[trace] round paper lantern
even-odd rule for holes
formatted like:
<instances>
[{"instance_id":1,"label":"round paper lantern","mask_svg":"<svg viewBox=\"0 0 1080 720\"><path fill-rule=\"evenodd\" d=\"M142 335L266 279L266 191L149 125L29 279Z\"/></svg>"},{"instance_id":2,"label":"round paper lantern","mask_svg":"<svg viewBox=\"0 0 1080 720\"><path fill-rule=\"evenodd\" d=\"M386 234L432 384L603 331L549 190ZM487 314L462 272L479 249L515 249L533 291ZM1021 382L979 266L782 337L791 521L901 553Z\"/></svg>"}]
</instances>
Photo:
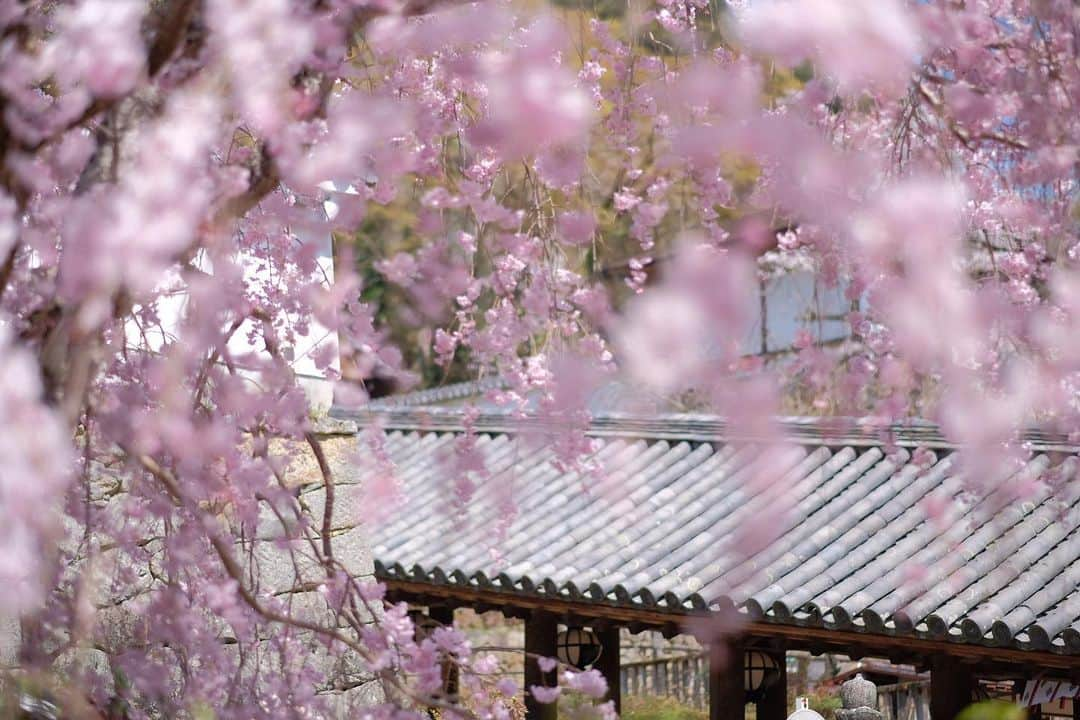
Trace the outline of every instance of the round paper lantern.
<instances>
[{"instance_id":1,"label":"round paper lantern","mask_svg":"<svg viewBox=\"0 0 1080 720\"><path fill-rule=\"evenodd\" d=\"M570 627L557 635L557 656L560 662L579 669L584 669L594 664L600 658L602 647L596 635L592 630L581 627Z\"/></svg>"},{"instance_id":2,"label":"round paper lantern","mask_svg":"<svg viewBox=\"0 0 1080 720\"><path fill-rule=\"evenodd\" d=\"M763 651L750 649L744 652L744 688L748 701L757 702L763 697L765 693L778 679L780 675L780 668L776 659L771 655Z\"/></svg>"}]
</instances>

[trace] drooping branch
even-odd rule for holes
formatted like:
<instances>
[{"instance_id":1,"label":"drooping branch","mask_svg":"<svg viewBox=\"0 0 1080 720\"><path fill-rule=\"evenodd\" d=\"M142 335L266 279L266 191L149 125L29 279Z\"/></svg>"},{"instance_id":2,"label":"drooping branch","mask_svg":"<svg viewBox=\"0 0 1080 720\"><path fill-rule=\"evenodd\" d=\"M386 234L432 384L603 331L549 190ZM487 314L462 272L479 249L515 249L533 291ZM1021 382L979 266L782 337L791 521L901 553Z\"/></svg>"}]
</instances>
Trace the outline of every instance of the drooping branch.
<instances>
[{"instance_id":1,"label":"drooping branch","mask_svg":"<svg viewBox=\"0 0 1080 720\"><path fill-rule=\"evenodd\" d=\"M150 48L147 58L147 70L150 77L155 77L181 46L190 24L200 4L200 0L172 0L166 7L162 13L162 18L154 42Z\"/></svg>"},{"instance_id":2,"label":"drooping branch","mask_svg":"<svg viewBox=\"0 0 1080 720\"><path fill-rule=\"evenodd\" d=\"M335 500L335 485L332 471L327 460L322 444L312 431L307 431L305 435L305 439L312 451L317 461L322 476L325 496L321 530L322 547L328 569L333 562L332 541L331 535Z\"/></svg>"}]
</instances>

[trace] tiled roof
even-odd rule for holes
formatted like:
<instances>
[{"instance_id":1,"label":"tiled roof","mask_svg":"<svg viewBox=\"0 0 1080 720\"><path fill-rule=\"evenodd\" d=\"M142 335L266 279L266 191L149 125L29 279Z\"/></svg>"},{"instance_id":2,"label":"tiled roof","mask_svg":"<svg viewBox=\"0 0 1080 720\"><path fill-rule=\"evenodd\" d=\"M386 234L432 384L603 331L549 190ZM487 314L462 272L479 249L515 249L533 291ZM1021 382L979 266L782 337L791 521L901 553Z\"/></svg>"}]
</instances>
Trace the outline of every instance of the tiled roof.
<instances>
[{"instance_id":1,"label":"tiled roof","mask_svg":"<svg viewBox=\"0 0 1080 720\"><path fill-rule=\"evenodd\" d=\"M1066 452L1052 489L1040 477L1061 459L1062 439L1036 435L1027 438L1037 451L1019 474L1035 488L1028 500L1008 503L1002 492L981 498L966 491L954 454L933 427L924 423L893 429L897 448L891 455L877 444L878 431L850 426L841 432L815 421L792 419L783 421L800 443L778 455L746 441L723 443L723 423L705 416L597 418L593 428L604 473L594 478L560 469L551 448L529 437L510 434L511 420L496 415L480 418L476 447L487 469L471 499L453 511L460 490L446 463L461 436L453 413L430 409L389 414L386 447L407 502L372 529L377 572L383 577L681 612L731 603L756 620L932 638L1080 655L1080 482L1075 482L1078 458ZM728 541L749 519L773 512L774 497L746 482L765 459L782 464L781 487L794 511L782 519L780 540L748 559L738 554ZM940 530L925 515L926 502L933 497L951 497L956 515ZM915 446L936 447L930 467L910 460Z\"/></svg>"},{"instance_id":2,"label":"tiled roof","mask_svg":"<svg viewBox=\"0 0 1080 720\"><path fill-rule=\"evenodd\" d=\"M382 397L372 401L367 407L369 412L406 411L417 408L436 408L449 409L460 406L466 402L483 412L496 415L504 413L504 406L490 400L487 396L493 391L506 390L509 385L500 376L492 375L481 379L454 383ZM620 380L610 380L593 389L583 404L591 414L610 414L620 411L647 409L651 412L662 410L669 411L673 409L671 401L661 396L643 393L641 389L630 385ZM523 400L523 409L527 412L535 411L541 394L536 390Z\"/></svg>"},{"instance_id":3,"label":"tiled roof","mask_svg":"<svg viewBox=\"0 0 1080 720\"><path fill-rule=\"evenodd\" d=\"M391 395L374 400L367 406L374 411L449 403L469 398L478 399L486 392L502 387L503 383L496 375L485 379L466 381L412 391L396 395Z\"/></svg>"}]
</instances>

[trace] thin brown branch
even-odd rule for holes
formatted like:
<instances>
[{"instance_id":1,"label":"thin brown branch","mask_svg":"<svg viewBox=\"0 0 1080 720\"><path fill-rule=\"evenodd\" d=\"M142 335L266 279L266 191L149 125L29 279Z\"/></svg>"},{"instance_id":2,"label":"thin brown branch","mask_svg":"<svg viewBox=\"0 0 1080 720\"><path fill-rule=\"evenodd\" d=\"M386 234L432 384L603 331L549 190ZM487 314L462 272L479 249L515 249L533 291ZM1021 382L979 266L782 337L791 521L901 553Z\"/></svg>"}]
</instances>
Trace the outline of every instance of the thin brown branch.
<instances>
[{"instance_id":1,"label":"thin brown branch","mask_svg":"<svg viewBox=\"0 0 1080 720\"><path fill-rule=\"evenodd\" d=\"M158 29L154 42L147 51L147 77L154 78L176 51L185 35L188 26L197 6L197 0L176 0L166 11ZM71 129L81 126L100 114L114 107L129 96L106 99L95 99L77 118L60 129L32 143L20 143L20 147L23 151L32 153L63 135Z\"/></svg>"},{"instance_id":2,"label":"thin brown branch","mask_svg":"<svg viewBox=\"0 0 1080 720\"><path fill-rule=\"evenodd\" d=\"M18 244L15 242L5 258L2 266L0 266L0 297L1 299L10 281L17 257L18 249Z\"/></svg>"},{"instance_id":3,"label":"thin brown branch","mask_svg":"<svg viewBox=\"0 0 1080 720\"><path fill-rule=\"evenodd\" d=\"M152 77L156 75L174 54L180 45L198 5L198 0L174 0L166 10L154 43L148 52L147 66L148 74Z\"/></svg>"},{"instance_id":4,"label":"thin brown branch","mask_svg":"<svg viewBox=\"0 0 1080 720\"><path fill-rule=\"evenodd\" d=\"M265 606L245 583L243 569L232 553L229 541L210 529L213 523L204 523L211 546L218 557L226 573L237 584L237 591L244 603L265 620L314 633L341 644L357 653L364 660L370 662L370 653L362 644L334 629L309 621L278 612ZM204 510L190 502L184 495L176 477L148 454L132 455L144 470L161 483L168 495L177 507L185 507L197 513L206 514ZM418 694L406 687L399 678L381 672L380 678L418 705L452 710L460 716L476 720L476 715L467 709L439 698ZM354 578L349 575L349 584L358 592ZM364 601L370 614L375 617L374 610Z\"/></svg>"},{"instance_id":5,"label":"thin brown branch","mask_svg":"<svg viewBox=\"0 0 1080 720\"><path fill-rule=\"evenodd\" d=\"M326 457L322 444L312 431L306 431L305 438L312 450L323 478L325 494L321 532L322 549L328 571L333 560L331 535L335 496L335 488L333 474Z\"/></svg>"},{"instance_id":6,"label":"thin brown branch","mask_svg":"<svg viewBox=\"0 0 1080 720\"><path fill-rule=\"evenodd\" d=\"M221 206L215 214L214 219L214 225L224 225L244 216L248 212L277 187L280 181L280 175L271 153L265 144L260 143L260 166L254 176L254 180L249 186L247 191L235 197L231 198Z\"/></svg>"},{"instance_id":7,"label":"thin brown branch","mask_svg":"<svg viewBox=\"0 0 1080 720\"><path fill-rule=\"evenodd\" d=\"M243 568L233 555L228 543L219 533L208 532L208 539L227 574L237 585L237 590L244 602L265 619L317 633L338 641L357 652L363 657L369 657L365 648L346 636L316 623L284 615L264 606L247 586L244 580ZM169 470L163 467L153 458L148 455L143 454L136 456L141 466L162 484L168 494L179 507L190 507L180 488L178 481Z\"/></svg>"}]
</instances>

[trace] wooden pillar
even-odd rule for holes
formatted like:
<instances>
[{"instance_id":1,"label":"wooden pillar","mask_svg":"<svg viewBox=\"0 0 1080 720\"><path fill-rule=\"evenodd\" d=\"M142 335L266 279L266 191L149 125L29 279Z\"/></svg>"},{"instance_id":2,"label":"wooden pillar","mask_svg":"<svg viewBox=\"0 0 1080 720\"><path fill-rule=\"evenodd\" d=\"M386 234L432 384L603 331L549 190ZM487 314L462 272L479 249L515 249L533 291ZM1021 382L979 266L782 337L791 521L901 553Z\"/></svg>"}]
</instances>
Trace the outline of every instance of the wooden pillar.
<instances>
[{"instance_id":1,"label":"wooden pillar","mask_svg":"<svg viewBox=\"0 0 1080 720\"><path fill-rule=\"evenodd\" d=\"M731 640L723 647L713 647L710 653L709 684L710 711L709 716L710 720L745 720L745 701L743 655L744 649L742 643L736 640Z\"/></svg>"},{"instance_id":2,"label":"wooden pillar","mask_svg":"<svg viewBox=\"0 0 1080 720\"><path fill-rule=\"evenodd\" d=\"M557 622L555 616L539 610L531 612L525 624L525 658L524 681L526 716L527 720L557 720L557 703L540 703L534 699L528 691L532 685L554 687L557 683L557 671L546 673L542 672L536 660L537 656L555 658L557 654Z\"/></svg>"},{"instance_id":3,"label":"wooden pillar","mask_svg":"<svg viewBox=\"0 0 1080 720\"><path fill-rule=\"evenodd\" d=\"M448 698L456 698L458 693L459 677L459 669L455 662L444 661L442 669L444 692ZM432 606L428 608L428 615L431 619L444 626L452 626L454 621L454 607Z\"/></svg>"},{"instance_id":4,"label":"wooden pillar","mask_svg":"<svg viewBox=\"0 0 1080 720\"><path fill-rule=\"evenodd\" d=\"M786 651L780 651L774 654L779 666L779 676L774 684L767 689L762 700L757 703L756 710L756 720L785 720L789 713L787 697L787 674Z\"/></svg>"},{"instance_id":5,"label":"wooden pillar","mask_svg":"<svg viewBox=\"0 0 1080 720\"><path fill-rule=\"evenodd\" d=\"M621 684L620 639L618 626L595 631L602 648L601 655L593 667L601 673L607 682L609 690L606 699L612 701L616 712L620 712L621 706Z\"/></svg>"},{"instance_id":6,"label":"wooden pillar","mask_svg":"<svg viewBox=\"0 0 1080 720\"><path fill-rule=\"evenodd\" d=\"M931 663L930 711L931 720L953 720L967 706L973 702L975 684L975 680L969 667L960 663L957 659L944 656L935 656Z\"/></svg>"}]
</instances>

